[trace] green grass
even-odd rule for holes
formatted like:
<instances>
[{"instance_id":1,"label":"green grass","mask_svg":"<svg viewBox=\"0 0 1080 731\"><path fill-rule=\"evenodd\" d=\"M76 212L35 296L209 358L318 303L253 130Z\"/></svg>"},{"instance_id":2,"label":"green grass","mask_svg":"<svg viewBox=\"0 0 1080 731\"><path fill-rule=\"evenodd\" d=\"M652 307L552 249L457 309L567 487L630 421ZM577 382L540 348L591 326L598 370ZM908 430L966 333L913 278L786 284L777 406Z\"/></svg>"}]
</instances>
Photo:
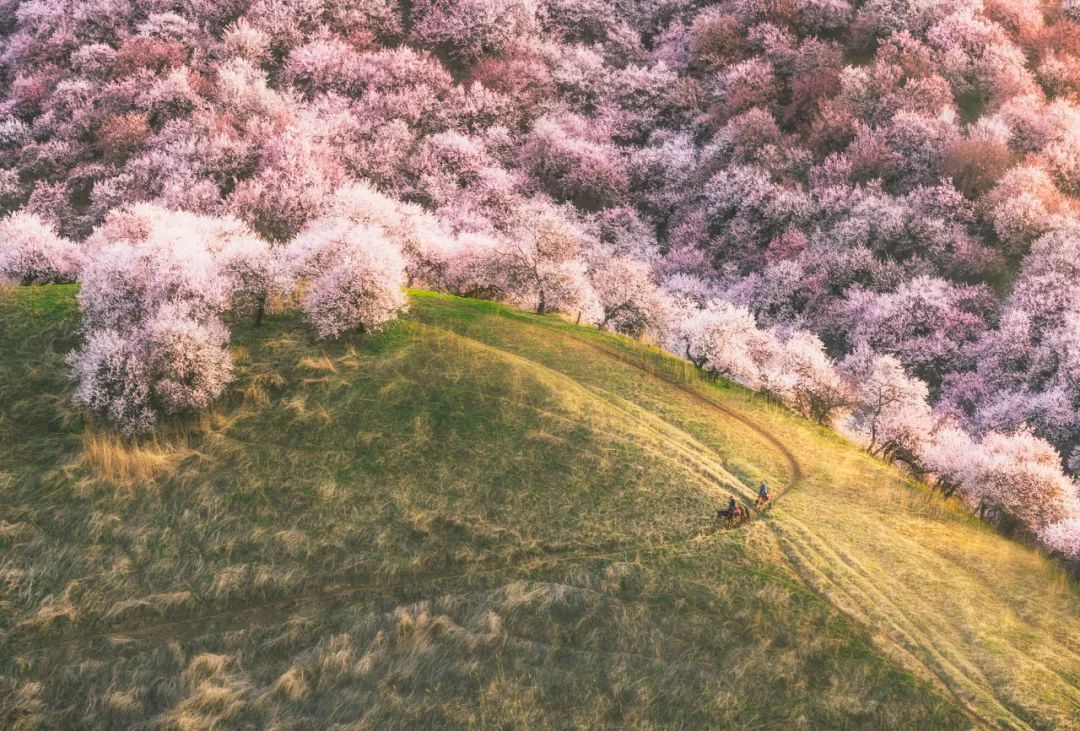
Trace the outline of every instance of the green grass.
<instances>
[{"instance_id":1,"label":"green grass","mask_svg":"<svg viewBox=\"0 0 1080 731\"><path fill-rule=\"evenodd\" d=\"M73 288L45 286L0 294L0 727L417 727L949 728L979 726L1080 729L1080 591L1053 563L995 533L829 433L730 384L705 382L687 364L629 340L487 303L413 292L410 315L382 333L320 344L291 313L233 328L238 380L215 412L169 423L150 439L128 444L71 410L64 356L78 341ZM738 530L710 532L706 519L734 491L748 499L761 478L783 491L772 513Z\"/></svg>"}]
</instances>

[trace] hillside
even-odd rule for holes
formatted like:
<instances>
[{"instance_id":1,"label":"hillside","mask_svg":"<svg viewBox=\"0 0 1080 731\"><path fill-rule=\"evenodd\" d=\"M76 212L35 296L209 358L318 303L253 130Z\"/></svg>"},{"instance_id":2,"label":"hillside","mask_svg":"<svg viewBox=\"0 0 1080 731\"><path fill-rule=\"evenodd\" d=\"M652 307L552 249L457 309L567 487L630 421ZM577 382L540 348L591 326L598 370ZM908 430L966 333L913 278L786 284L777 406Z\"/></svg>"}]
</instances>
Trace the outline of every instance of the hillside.
<instances>
[{"instance_id":1,"label":"hillside","mask_svg":"<svg viewBox=\"0 0 1080 731\"><path fill-rule=\"evenodd\" d=\"M70 408L64 355L78 342L73 287L38 287L0 293L0 727L119 727L139 723L166 727L465 726L893 727L1080 728L1080 590L1060 570L825 431L734 386L703 381L687 364L624 338L483 302L413 292L410 314L381 333L321 343L292 315L233 329L237 382L214 411L167 427L139 446L126 445ZM780 494L773 512L739 529L710 532L707 519L732 491L748 499L763 478Z\"/></svg>"}]
</instances>

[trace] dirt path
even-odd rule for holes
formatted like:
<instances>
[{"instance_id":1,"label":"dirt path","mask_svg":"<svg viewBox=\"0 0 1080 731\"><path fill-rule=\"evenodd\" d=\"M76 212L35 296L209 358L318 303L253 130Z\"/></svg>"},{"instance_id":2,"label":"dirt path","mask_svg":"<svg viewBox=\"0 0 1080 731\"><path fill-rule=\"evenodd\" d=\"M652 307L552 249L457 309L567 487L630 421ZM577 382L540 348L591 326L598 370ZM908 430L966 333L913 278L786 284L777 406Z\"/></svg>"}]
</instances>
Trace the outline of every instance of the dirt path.
<instances>
[{"instance_id":1,"label":"dirt path","mask_svg":"<svg viewBox=\"0 0 1080 731\"><path fill-rule=\"evenodd\" d=\"M783 456L791 473L791 479L784 491L788 490L803 479L802 468L796 457L784 443L773 433L757 424L747 417L732 410L706 397L698 391L683 383L663 376L631 358L603 347L586 339L571 335L572 339L618 361L636 368L664 382L701 403L748 427L772 446Z\"/></svg>"},{"instance_id":2,"label":"dirt path","mask_svg":"<svg viewBox=\"0 0 1080 731\"><path fill-rule=\"evenodd\" d=\"M388 596L400 591L477 578L490 574L534 571L567 562L612 559L645 552L677 548L704 539L700 533L686 539L649 546L638 544L601 551L553 553L533 557L524 561L477 568L451 574L386 581L368 581L345 582L275 600L247 602L230 606L217 611L179 619L141 622L109 629L67 633L36 643L27 638L8 638L0 644L0 652L6 655L24 655L99 641L119 643L143 640L156 641L185 641L208 634L262 627L286 621L298 611L312 605L324 610L327 604L344 601L357 596ZM772 446L786 460L792 478L785 488L774 493L778 497L801 481L803 474L799 461L780 439L748 418L717 403L685 384L657 373L628 357L571 334L573 340L662 381L711 409L748 427Z\"/></svg>"}]
</instances>

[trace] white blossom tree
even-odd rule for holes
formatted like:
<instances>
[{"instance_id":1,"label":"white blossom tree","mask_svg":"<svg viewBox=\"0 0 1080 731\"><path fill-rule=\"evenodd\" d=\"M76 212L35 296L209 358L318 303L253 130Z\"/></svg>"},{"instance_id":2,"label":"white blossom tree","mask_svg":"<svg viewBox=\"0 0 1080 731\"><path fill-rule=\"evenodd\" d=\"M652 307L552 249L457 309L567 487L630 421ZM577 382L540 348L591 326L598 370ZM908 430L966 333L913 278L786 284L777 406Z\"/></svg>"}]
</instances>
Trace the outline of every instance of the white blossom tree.
<instances>
[{"instance_id":1,"label":"white blossom tree","mask_svg":"<svg viewBox=\"0 0 1080 731\"><path fill-rule=\"evenodd\" d=\"M1074 494L1074 484L1062 473L1060 457L1050 444L1028 431L1020 431L1009 435L990 433L981 441L988 458L970 491L973 499L977 501L980 514L1007 525L1014 524L1032 534L1037 534L1043 529L1068 517L1069 500Z\"/></svg>"},{"instance_id":2,"label":"white blossom tree","mask_svg":"<svg viewBox=\"0 0 1080 731\"><path fill-rule=\"evenodd\" d=\"M257 313L275 279L274 258L266 245L238 220L171 211L146 203L115 211L90 237L91 260L84 270L79 297L86 343L69 357L77 384L73 400L79 405L115 424L122 431L133 434L154 428L161 416L205 409L222 395L232 375L228 331L220 319L227 310Z\"/></svg>"},{"instance_id":3,"label":"white blossom tree","mask_svg":"<svg viewBox=\"0 0 1080 731\"><path fill-rule=\"evenodd\" d=\"M0 274L24 284L38 284L76 281L85 262L85 257L78 245L58 235L53 228L32 213L18 212L0 220Z\"/></svg>"},{"instance_id":4,"label":"white blossom tree","mask_svg":"<svg viewBox=\"0 0 1080 731\"><path fill-rule=\"evenodd\" d=\"M68 356L76 384L72 399L75 404L105 419L124 433L131 434L149 431L156 425L158 417L153 407L151 391L151 380L143 350L130 333L124 333L112 328L101 328L90 331L82 348Z\"/></svg>"},{"instance_id":5,"label":"white blossom tree","mask_svg":"<svg viewBox=\"0 0 1080 731\"><path fill-rule=\"evenodd\" d=\"M712 300L703 308L695 311L684 324L676 329L676 347L693 363L711 373L733 379L752 388L760 387L762 354L770 353L770 335L758 329L751 313L745 309L720 300Z\"/></svg>"},{"instance_id":6,"label":"white blossom tree","mask_svg":"<svg viewBox=\"0 0 1080 731\"><path fill-rule=\"evenodd\" d=\"M938 428L932 438L923 445L920 456L922 465L938 477L946 494L957 493L979 514L1001 525L1037 536L1052 526L1068 520L1076 502L1075 484L1062 472L1060 457L1050 444L1025 429L1009 434L991 432L978 442L953 424L947 423ZM1055 536L1065 529L1059 528L1050 533Z\"/></svg>"},{"instance_id":7,"label":"white blossom tree","mask_svg":"<svg viewBox=\"0 0 1080 731\"><path fill-rule=\"evenodd\" d=\"M77 384L72 398L76 404L105 419L127 434L137 434L153 429L162 414L174 414L206 408L221 396L232 376L232 361L227 349L228 333L219 322L200 322L185 313L182 305L174 303L162 307L145 322L123 331L108 327L90 331L84 346L69 357Z\"/></svg>"},{"instance_id":8,"label":"white blossom tree","mask_svg":"<svg viewBox=\"0 0 1080 731\"><path fill-rule=\"evenodd\" d=\"M222 251L217 254L217 266L227 283L231 312L238 315L254 316L256 326L261 325L271 296L287 287L287 280L278 250L273 249L265 240L254 236L234 240Z\"/></svg>"},{"instance_id":9,"label":"white blossom tree","mask_svg":"<svg viewBox=\"0 0 1080 731\"><path fill-rule=\"evenodd\" d=\"M638 337L649 331L658 336L665 327L669 308L668 300L653 280L651 267L648 263L631 257L616 254L605 247L600 247L588 255L588 277L603 310L599 327Z\"/></svg>"},{"instance_id":10,"label":"white blossom tree","mask_svg":"<svg viewBox=\"0 0 1080 731\"><path fill-rule=\"evenodd\" d=\"M1080 561L1080 514L1074 512L1073 517L1051 524L1042 529L1039 535L1043 543L1053 552L1073 562Z\"/></svg>"}]
</instances>

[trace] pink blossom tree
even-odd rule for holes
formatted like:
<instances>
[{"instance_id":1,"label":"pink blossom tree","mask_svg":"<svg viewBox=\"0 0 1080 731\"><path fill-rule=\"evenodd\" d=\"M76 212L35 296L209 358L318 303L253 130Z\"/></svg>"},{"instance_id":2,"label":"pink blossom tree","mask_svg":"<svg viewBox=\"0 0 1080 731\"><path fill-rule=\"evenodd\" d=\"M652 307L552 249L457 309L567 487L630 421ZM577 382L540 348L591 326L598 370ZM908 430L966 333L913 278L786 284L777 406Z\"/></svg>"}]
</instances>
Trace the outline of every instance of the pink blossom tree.
<instances>
[{"instance_id":1,"label":"pink blossom tree","mask_svg":"<svg viewBox=\"0 0 1080 731\"><path fill-rule=\"evenodd\" d=\"M812 31L828 32L843 28L850 20L854 12L852 5L848 0L797 0L796 4L798 8L800 24Z\"/></svg>"},{"instance_id":2,"label":"pink blossom tree","mask_svg":"<svg viewBox=\"0 0 1080 731\"><path fill-rule=\"evenodd\" d=\"M983 200L987 216L999 241L1007 254L1014 257L1026 254L1033 242L1043 234L1063 224L1063 214L1068 210L1065 200L1045 171L1034 166L1016 166L1005 173Z\"/></svg>"},{"instance_id":3,"label":"pink blossom tree","mask_svg":"<svg viewBox=\"0 0 1080 731\"><path fill-rule=\"evenodd\" d=\"M272 137L264 146L258 174L240 182L230 196L228 202L231 210L250 224L261 234L273 241L282 242L297 234L305 224L323 213L326 200L344 180L344 174L337 160L313 138L318 128L291 128L288 134Z\"/></svg>"},{"instance_id":4,"label":"pink blossom tree","mask_svg":"<svg viewBox=\"0 0 1080 731\"><path fill-rule=\"evenodd\" d=\"M467 63L487 54L496 54L510 48L513 44L529 37L537 30L537 4L531 0L467 0L463 2L447 0L418 0L413 3L413 36L421 45L444 50L457 61Z\"/></svg>"},{"instance_id":5,"label":"pink blossom tree","mask_svg":"<svg viewBox=\"0 0 1080 731\"><path fill-rule=\"evenodd\" d=\"M499 270L507 292L512 301L542 314L548 312L564 312L589 322L597 322L602 317L598 300L589 282L582 255L591 242L582 228L565 209L546 203L529 204L518 211L511 233L505 241L506 246L500 256Z\"/></svg>"},{"instance_id":6,"label":"pink blossom tree","mask_svg":"<svg viewBox=\"0 0 1080 731\"><path fill-rule=\"evenodd\" d=\"M851 386L840 374L825 352L822 341L812 334L802 331L796 331L783 342L782 349L769 368L779 371L780 377L774 379L779 385L778 394L786 404L801 414L821 424L830 425L839 414L850 406L852 399Z\"/></svg>"},{"instance_id":7,"label":"pink blossom tree","mask_svg":"<svg viewBox=\"0 0 1080 731\"><path fill-rule=\"evenodd\" d=\"M506 245L493 235L479 232L463 232L452 236L441 236L435 245L425 249L420 257L410 262L410 266L419 282L438 291L474 298L499 299L504 295L503 289L505 285L500 268L502 253Z\"/></svg>"},{"instance_id":8,"label":"pink blossom tree","mask_svg":"<svg viewBox=\"0 0 1080 731\"><path fill-rule=\"evenodd\" d=\"M877 351L895 356L918 376L933 385L941 384L944 374L961 366L965 345L973 343L986 328L986 314L993 299L985 289L957 286L939 278L917 277L899 288L895 293L879 294L854 290L848 297L846 322L849 341L866 343Z\"/></svg>"},{"instance_id":9,"label":"pink blossom tree","mask_svg":"<svg viewBox=\"0 0 1080 731\"><path fill-rule=\"evenodd\" d=\"M290 51L282 73L282 81L311 96L321 93L334 92L348 95L360 93L363 82L359 73L360 56L357 50L341 39L332 37L315 39Z\"/></svg>"},{"instance_id":10,"label":"pink blossom tree","mask_svg":"<svg viewBox=\"0 0 1080 731\"><path fill-rule=\"evenodd\" d=\"M435 208L453 204L460 198L465 190L482 184L486 172L499 167L499 162L487 149L482 139L452 131L429 135L419 145L406 164L411 177L415 178L415 193L410 198Z\"/></svg>"},{"instance_id":11,"label":"pink blossom tree","mask_svg":"<svg viewBox=\"0 0 1080 731\"><path fill-rule=\"evenodd\" d=\"M297 276L306 281L302 305L305 313L320 338L335 338L348 330L376 331L405 310L406 301L403 289L405 262L399 250L376 228L354 224L342 218L324 218L314 222L289 245L287 254L292 262Z\"/></svg>"},{"instance_id":12,"label":"pink blossom tree","mask_svg":"<svg viewBox=\"0 0 1080 731\"><path fill-rule=\"evenodd\" d=\"M314 33L321 19L321 0L253 0L244 17L255 27L266 34L270 41L272 47L278 54L282 54L302 43Z\"/></svg>"},{"instance_id":13,"label":"pink blossom tree","mask_svg":"<svg viewBox=\"0 0 1080 731\"><path fill-rule=\"evenodd\" d=\"M909 463L915 462L919 449L929 436L934 426L934 421L928 401L929 392L925 384L907 375L899 361L894 357L875 354L868 346L860 345L839 365L840 372L850 381L852 395L850 412L844 426L866 441L869 453L891 459L898 458Z\"/></svg>"},{"instance_id":14,"label":"pink blossom tree","mask_svg":"<svg viewBox=\"0 0 1080 731\"><path fill-rule=\"evenodd\" d=\"M559 201L570 201L583 210L596 210L619 202L626 193L629 181L620 150L596 131L590 122L580 117L565 116L557 119L546 117L538 120L525 140L521 150L521 163L543 187L547 192Z\"/></svg>"},{"instance_id":15,"label":"pink blossom tree","mask_svg":"<svg viewBox=\"0 0 1080 731\"><path fill-rule=\"evenodd\" d=\"M774 181L768 171L756 165L732 165L714 174L705 186L703 218L705 229L702 233L709 237L708 247L714 251L717 258L732 261L745 273L759 266L769 243L789 230L807 224L814 211L814 202L801 186L787 185Z\"/></svg>"},{"instance_id":16,"label":"pink blossom tree","mask_svg":"<svg viewBox=\"0 0 1080 731\"><path fill-rule=\"evenodd\" d=\"M241 17L227 27L222 34L222 40L226 53L230 56L258 65L269 60L271 38L268 33L252 24L246 18Z\"/></svg>"},{"instance_id":17,"label":"pink blossom tree","mask_svg":"<svg viewBox=\"0 0 1080 731\"><path fill-rule=\"evenodd\" d=\"M727 67L717 75L712 86L712 96L716 104L718 116L722 119L727 119L755 107L768 107L777 101L781 90L772 64L762 58L752 58Z\"/></svg>"}]
</instances>

